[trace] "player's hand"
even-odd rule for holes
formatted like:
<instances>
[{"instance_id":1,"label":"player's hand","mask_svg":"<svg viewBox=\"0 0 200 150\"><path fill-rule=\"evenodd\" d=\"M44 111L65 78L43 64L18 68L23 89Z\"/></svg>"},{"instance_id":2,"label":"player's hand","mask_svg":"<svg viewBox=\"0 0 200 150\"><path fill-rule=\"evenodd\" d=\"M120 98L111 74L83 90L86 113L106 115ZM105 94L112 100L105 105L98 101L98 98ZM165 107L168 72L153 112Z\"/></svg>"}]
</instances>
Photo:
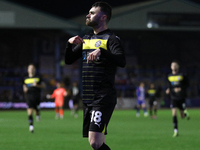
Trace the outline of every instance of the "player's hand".
<instances>
[{"instance_id":1,"label":"player's hand","mask_svg":"<svg viewBox=\"0 0 200 150\"><path fill-rule=\"evenodd\" d=\"M50 99L51 97L50 93L49 95L48 93L46 96L47 99Z\"/></svg>"},{"instance_id":2,"label":"player's hand","mask_svg":"<svg viewBox=\"0 0 200 150\"><path fill-rule=\"evenodd\" d=\"M87 63L89 63L89 61L97 61L99 57L101 54L101 50L99 49L94 50L93 52L89 53L88 57L87 58Z\"/></svg>"},{"instance_id":3,"label":"player's hand","mask_svg":"<svg viewBox=\"0 0 200 150\"><path fill-rule=\"evenodd\" d=\"M32 85L32 86L36 87L34 86L37 86L37 82L35 78L34 81Z\"/></svg>"},{"instance_id":4,"label":"player's hand","mask_svg":"<svg viewBox=\"0 0 200 150\"><path fill-rule=\"evenodd\" d=\"M71 37L68 41L69 43L77 45L83 43L85 43L83 39L77 35L78 36Z\"/></svg>"},{"instance_id":5,"label":"player's hand","mask_svg":"<svg viewBox=\"0 0 200 150\"><path fill-rule=\"evenodd\" d=\"M181 91L181 87L175 87L174 90L176 93L180 92Z\"/></svg>"},{"instance_id":6,"label":"player's hand","mask_svg":"<svg viewBox=\"0 0 200 150\"><path fill-rule=\"evenodd\" d=\"M170 89L168 87L165 92L167 93L165 94L169 94L170 93Z\"/></svg>"},{"instance_id":7,"label":"player's hand","mask_svg":"<svg viewBox=\"0 0 200 150\"><path fill-rule=\"evenodd\" d=\"M28 89L29 88L25 85L23 85L23 89L24 93L27 93Z\"/></svg>"}]
</instances>

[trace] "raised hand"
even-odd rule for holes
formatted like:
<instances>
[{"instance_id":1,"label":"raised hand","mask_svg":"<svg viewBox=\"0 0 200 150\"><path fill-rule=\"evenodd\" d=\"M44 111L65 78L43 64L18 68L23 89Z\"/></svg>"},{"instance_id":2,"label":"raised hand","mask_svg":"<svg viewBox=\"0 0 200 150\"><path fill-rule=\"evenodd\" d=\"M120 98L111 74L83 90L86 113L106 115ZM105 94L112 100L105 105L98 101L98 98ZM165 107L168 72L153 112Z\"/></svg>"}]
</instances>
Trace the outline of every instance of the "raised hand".
<instances>
[{"instance_id":1,"label":"raised hand","mask_svg":"<svg viewBox=\"0 0 200 150\"><path fill-rule=\"evenodd\" d=\"M69 43L78 45L79 44L84 43L84 40L80 37L77 35L78 36L71 37L68 41Z\"/></svg>"}]
</instances>

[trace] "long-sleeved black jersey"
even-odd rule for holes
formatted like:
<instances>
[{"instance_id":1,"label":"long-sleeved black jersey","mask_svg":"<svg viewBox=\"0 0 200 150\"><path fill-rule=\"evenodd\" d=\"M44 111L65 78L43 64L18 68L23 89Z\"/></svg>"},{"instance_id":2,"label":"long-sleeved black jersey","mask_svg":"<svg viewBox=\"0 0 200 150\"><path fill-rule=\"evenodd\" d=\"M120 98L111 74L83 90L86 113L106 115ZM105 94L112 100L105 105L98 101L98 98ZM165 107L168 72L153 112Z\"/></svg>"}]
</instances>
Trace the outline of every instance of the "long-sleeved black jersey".
<instances>
[{"instance_id":1,"label":"long-sleeved black jersey","mask_svg":"<svg viewBox=\"0 0 200 150\"><path fill-rule=\"evenodd\" d=\"M155 88L150 88L148 91L148 96L150 101L154 101L156 98L156 93L157 95L156 90Z\"/></svg>"},{"instance_id":2,"label":"long-sleeved black jersey","mask_svg":"<svg viewBox=\"0 0 200 150\"><path fill-rule=\"evenodd\" d=\"M32 77L28 77L28 76L24 78L24 84L27 86L28 90L26 94L26 95L35 96L40 96L41 94L41 88L40 88L33 86L32 86L35 81L39 86L42 82L43 82L41 77L38 75L36 75Z\"/></svg>"},{"instance_id":3,"label":"long-sleeved black jersey","mask_svg":"<svg viewBox=\"0 0 200 150\"><path fill-rule=\"evenodd\" d=\"M168 79L170 87L170 95L171 99L176 100L180 100L186 98L186 90L189 85L188 79L187 76L181 73L177 73L179 74L170 74L168 75ZM174 88L175 89L176 88L180 88L182 89L178 92L175 92Z\"/></svg>"},{"instance_id":4,"label":"long-sleeved black jersey","mask_svg":"<svg viewBox=\"0 0 200 150\"><path fill-rule=\"evenodd\" d=\"M73 48L73 45L68 42L65 55L65 63L70 64L77 60L77 59L82 58L83 63L82 72L83 98L82 96L83 103L90 103L101 102L116 103L116 93L114 85L116 69L116 67L125 67L126 63L124 52L120 39L113 33L108 29L97 34L93 34L85 35L83 39L85 43L78 45ZM94 51L100 47L101 53L100 58L96 61L91 61L87 64L87 58L90 52Z\"/></svg>"}]
</instances>

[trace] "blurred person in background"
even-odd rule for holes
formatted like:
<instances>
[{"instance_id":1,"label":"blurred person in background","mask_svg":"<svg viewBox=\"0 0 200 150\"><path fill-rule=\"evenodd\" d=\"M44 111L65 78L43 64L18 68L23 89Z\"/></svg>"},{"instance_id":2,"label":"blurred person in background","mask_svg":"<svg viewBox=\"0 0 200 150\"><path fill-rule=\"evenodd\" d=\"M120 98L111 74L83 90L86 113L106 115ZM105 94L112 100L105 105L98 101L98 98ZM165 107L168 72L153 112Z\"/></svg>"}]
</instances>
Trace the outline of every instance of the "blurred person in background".
<instances>
[{"instance_id":1,"label":"blurred person in background","mask_svg":"<svg viewBox=\"0 0 200 150\"><path fill-rule=\"evenodd\" d=\"M51 99L51 98L53 99L54 97L55 101L55 112L56 114L55 119L59 119L57 118L63 119L64 115L63 108L64 104L64 100L67 95L67 91L61 86L61 82L59 81L56 82L56 87L58 87L54 90L52 95L48 94L46 96L47 99Z\"/></svg>"},{"instance_id":2,"label":"blurred person in background","mask_svg":"<svg viewBox=\"0 0 200 150\"><path fill-rule=\"evenodd\" d=\"M28 107L27 109L29 124L29 131L33 133L34 132L33 121L33 113L35 109L36 116L36 120L39 121L40 121L40 107L41 93L41 89L43 89L45 88L45 84L40 76L36 74L36 68L33 64L29 64L31 65L28 65L28 76L24 78L23 90L25 95L26 102Z\"/></svg>"},{"instance_id":3,"label":"blurred person in background","mask_svg":"<svg viewBox=\"0 0 200 150\"><path fill-rule=\"evenodd\" d=\"M71 98L73 102L73 107L71 111L71 115L73 115L76 119L78 116L78 112L79 102L81 98L80 95L80 91L78 85L78 83L77 82L73 82L73 84L71 92Z\"/></svg>"},{"instance_id":4,"label":"blurred person in background","mask_svg":"<svg viewBox=\"0 0 200 150\"><path fill-rule=\"evenodd\" d=\"M148 90L149 106L149 110L150 112L149 113L151 118L152 118L156 119L157 117L157 105L156 96L157 92L155 88L155 86L152 82L150 85L150 88Z\"/></svg>"},{"instance_id":5,"label":"blurred person in background","mask_svg":"<svg viewBox=\"0 0 200 150\"><path fill-rule=\"evenodd\" d=\"M144 116L147 117L148 115L147 109L146 108L145 99L145 95L146 91L145 93L145 87L144 82L141 82L139 86L140 87L137 87L136 91L137 101L136 116L139 117L140 115L140 109L142 108L144 112Z\"/></svg>"},{"instance_id":6,"label":"blurred person in background","mask_svg":"<svg viewBox=\"0 0 200 150\"><path fill-rule=\"evenodd\" d=\"M94 150L110 150L109 146L106 144L105 137L107 130L108 124L114 110L117 100L116 90L114 85L116 70L117 67L125 67L126 63L124 52L124 50L121 43L120 38L115 35L107 26L112 14L112 9L108 3L104 2L95 2L89 11L89 13L86 17L86 25L93 28L93 33L86 35L82 38L78 36L74 36L68 40L65 56L65 64L71 64L77 60L77 59L82 58L83 65L82 68L82 77L83 93L82 100L84 109L83 132L83 137L88 137L90 145Z\"/></svg>"},{"instance_id":7,"label":"blurred person in background","mask_svg":"<svg viewBox=\"0 0 200 150\"><path fill-rule=\"evenodd\" d=\"M188 121L190 118L189 114L186 108L185 100L186 96L186 90L189 85L188 79L187 76L182 73L179 72L179 68L180 66L178 61L175 60L171 62L171 67L172 73L168 75L169 87L166 91L166 94L170 94L171 101L172 115L173 120L174 132L173 137L177 137L178 135L178 126L177 111L177 107L180 111L181 119L187 117Z\"/></svg>"}]
</instances>

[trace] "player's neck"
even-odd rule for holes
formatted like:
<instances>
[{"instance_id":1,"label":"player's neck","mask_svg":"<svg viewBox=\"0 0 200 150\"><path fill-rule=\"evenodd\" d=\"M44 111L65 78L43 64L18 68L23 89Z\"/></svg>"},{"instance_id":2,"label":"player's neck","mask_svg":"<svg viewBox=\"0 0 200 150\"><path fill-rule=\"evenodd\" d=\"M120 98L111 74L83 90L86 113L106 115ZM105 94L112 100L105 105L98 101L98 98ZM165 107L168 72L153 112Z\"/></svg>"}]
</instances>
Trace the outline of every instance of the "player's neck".
<instances>
[{"instance_id":1,"label":"player's neck","mask_svg":"<svg viewBox=\"0 0 200 150\"><path fill-rule=\"evenodd\" d=\"M178 74L178 70L173 70L172 73L173 75Z\"/></svg>"},{"instance_id":2,"label":"player's neck","mask_svg":"<svg viewBox=\"0 0 200 150\"><path fill-rule=\"evenodd\" d=\"M94 33L95 34L97 34L103 31L108 29L106 24L105 26L104 24L104 26L97 27L93 27Z\"/></svg>"},{"instance_id":3,"label":"player's neck","mask_svg":"<svg viewBox=\"0 0 200 150\"><path fill-rule=\"evenodd\" d=\"M36 74L33 73L29 73L29 77L32 77Z\"/></svg>"}]
</instances>

